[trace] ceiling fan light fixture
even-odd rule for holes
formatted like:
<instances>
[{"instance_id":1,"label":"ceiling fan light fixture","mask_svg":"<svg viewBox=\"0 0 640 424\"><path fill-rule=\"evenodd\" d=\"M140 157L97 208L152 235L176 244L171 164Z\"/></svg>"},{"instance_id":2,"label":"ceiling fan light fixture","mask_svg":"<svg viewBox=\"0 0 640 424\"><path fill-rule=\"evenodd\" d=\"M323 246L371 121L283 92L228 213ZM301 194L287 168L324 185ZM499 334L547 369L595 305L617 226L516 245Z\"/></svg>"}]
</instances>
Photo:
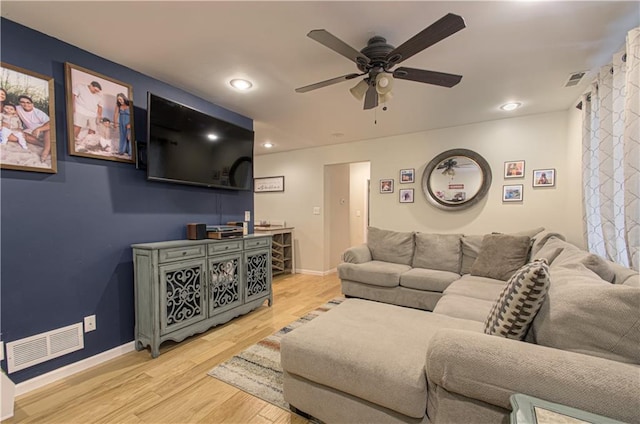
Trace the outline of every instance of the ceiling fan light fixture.
<instances>
[{"instance_id":1,"label":"ceiling fan light fixture","mask_svg":"<svg viewBox=\"0 0 640 424\"><path fill-rule=\"evenodd\" d=\"M512 111L522 106L522 103L518 102L509 102L503 105L499 108L505 111Z\"/></svg>"},{"instance_id":2,"label":"ceiling fan light fixture","mask_svg":"<svg viewBox=\"0 0 640 424\"><path fill-rule=\"evenodd\" d=\"M379 94L379 103L386 103L390 101L392 97L393 97L391 92L390 92L383 94Z\"/></svg>"},{"instance_id":3,"label":"ceiling fan light fixture","mask_svg":"<svg viewBox=\"0 0 640 424\"><path fill-rule=\"evenodd\" d=\"M376 90L379 95L383 96L391 92L393 84L393 80L390 74L382 72L376 76Z\"/></svg>"},{"instance_id":4,"label":"ceiling fan light fixture","mask_svg":"<svg viewBox=\"0 0 640 424\"><path fill-rule=\"evenodd\" d=\"M365 94L368 88L368 84L366 80L367 79L364 79L360 81L355 86L350 89L350 91L352 95L355 99L360 101L363 100Z\"/></svg>"}]
</instances>

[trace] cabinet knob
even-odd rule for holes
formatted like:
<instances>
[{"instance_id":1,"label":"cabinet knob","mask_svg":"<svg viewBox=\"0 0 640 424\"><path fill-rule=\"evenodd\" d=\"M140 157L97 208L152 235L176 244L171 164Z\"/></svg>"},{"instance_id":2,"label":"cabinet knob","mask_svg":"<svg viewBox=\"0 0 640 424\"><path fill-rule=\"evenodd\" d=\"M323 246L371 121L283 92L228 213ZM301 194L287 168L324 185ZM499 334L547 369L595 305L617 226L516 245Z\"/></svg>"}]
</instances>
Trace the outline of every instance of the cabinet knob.
<instances>
[{"instance_id":1,"label":"cabinet knob","mask_svg":"<svg viewBox=\"0 0 640 424\"><path fill-rule=\"evenodd\" d=\"M183 256L187 254L186 250L185 252L184 250L182 253Z\"/></svg>"}]
</instances>

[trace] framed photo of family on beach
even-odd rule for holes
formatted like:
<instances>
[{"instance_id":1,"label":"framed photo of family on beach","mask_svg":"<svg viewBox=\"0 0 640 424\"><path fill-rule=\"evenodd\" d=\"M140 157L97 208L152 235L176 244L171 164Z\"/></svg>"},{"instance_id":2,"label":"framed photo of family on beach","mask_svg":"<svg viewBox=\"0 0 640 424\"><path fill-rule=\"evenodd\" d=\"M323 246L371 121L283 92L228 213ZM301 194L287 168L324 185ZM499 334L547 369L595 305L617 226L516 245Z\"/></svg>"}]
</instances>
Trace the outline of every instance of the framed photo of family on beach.
<instances>
[{"instance_id":1,"label":"framed photo of family on beach","mask_svg":"<svg viewBox=\"0 0 640 424\"><path fill-rule=\"evenodd\" d=\"M1 120L0 145L0 168L7 169L52 173L57 173L55 116L54 79L16 66L0 62L0 112Z\"/></svg>"},{"instance_id":2,"label":"framed photo of family on beach","mask_svg":"<svg viewBox=\"0 0 640 424\"><path fill-rule=\"evenodd\" d=\"M67 62L65 66L66 97L69 153L73 155L122 162L135 163L135 153L133 107L133 90L131 85L119 81L112 78Z\"/></svg>"}]
</instances>

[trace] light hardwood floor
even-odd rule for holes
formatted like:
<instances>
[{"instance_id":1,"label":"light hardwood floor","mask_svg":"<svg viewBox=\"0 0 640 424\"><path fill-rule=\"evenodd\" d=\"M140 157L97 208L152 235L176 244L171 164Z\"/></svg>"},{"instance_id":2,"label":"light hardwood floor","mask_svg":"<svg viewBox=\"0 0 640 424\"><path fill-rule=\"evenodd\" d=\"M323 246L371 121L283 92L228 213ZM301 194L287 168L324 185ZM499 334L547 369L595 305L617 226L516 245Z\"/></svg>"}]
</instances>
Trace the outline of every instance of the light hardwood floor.
<instances>
[{"instance_id":1,"label":"light hardwood floor","mask_svg":"<svg viewBox=\"0 0 640 424\"><path fill-rule=\"evenodd\" d=\"M261 424L278 423L305 424L306 420L296 415L265 402L207 375L209 370L331 299L341 295L339 280L335 273L325 277L296 274L273 279L274 301L272 307L262 306L248 314L179 343L165 342L157 359L152 359L148 351L131 352L100 365L19 397L15 403L15 416L2 424L25 423L150 423L257 423Z\"/></svg>"}]
</instances>

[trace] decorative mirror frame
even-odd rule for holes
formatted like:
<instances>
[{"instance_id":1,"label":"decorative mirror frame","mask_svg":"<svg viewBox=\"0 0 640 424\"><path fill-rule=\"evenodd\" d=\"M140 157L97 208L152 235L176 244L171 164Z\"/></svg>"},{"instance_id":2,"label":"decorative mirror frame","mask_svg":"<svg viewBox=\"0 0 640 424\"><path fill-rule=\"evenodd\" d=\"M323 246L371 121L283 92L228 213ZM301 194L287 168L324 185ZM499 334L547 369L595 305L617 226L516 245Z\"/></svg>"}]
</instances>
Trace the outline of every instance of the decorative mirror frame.
<instances>
[{"instance_id":1,"label":"decorative mirror frame","mask_svg":"<svg viewBox=\"0 0 640 424\"><path fill-rule=\"evenodd\" d=\"M486 195L491 185L492 179L492 175L490 167L486 160L482 156L475 152L467 149L453 149L444 152L436 156L427 164L422 177L422 189L428 201L435 206L444 210L461 210L469 208L481 201ZM468 199L457 203L445 203L436 196L429 184L431 176L436 170L438 165L454 156L463 156L469 158L479 165L482 175L482 180L480 188L476 194Z\"/></svg>"}]
</instances>

